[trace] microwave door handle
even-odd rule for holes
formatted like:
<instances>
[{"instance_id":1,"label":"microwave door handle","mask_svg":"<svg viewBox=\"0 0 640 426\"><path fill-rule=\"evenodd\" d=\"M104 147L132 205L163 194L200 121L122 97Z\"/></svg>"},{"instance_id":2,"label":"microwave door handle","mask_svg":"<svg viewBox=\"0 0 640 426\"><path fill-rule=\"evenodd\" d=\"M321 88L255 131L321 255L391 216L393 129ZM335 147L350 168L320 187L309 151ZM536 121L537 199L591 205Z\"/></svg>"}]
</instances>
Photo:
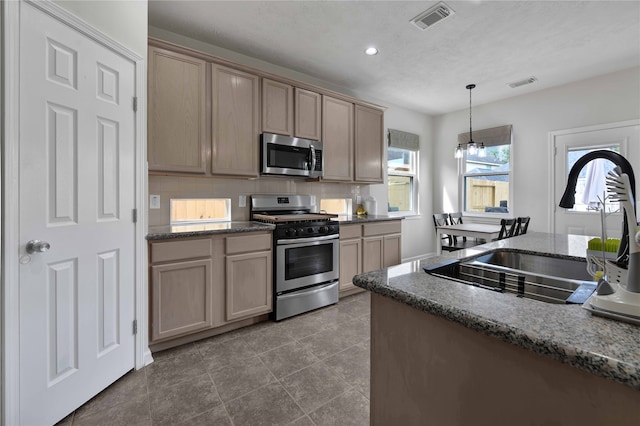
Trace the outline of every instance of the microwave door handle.
<instances>
[{"instance_id":1,"label":"microwave door handle","mask_svg":"<svg viewBox=\"0 0 640 426\"><path fill-rule=\"evenodd\" d=\"M309 147L310 151L311 161L310 174L313 174L315 170L316 164L316 155L315 150L312 144L310 144Z\"/></svg>"}]
</instances>

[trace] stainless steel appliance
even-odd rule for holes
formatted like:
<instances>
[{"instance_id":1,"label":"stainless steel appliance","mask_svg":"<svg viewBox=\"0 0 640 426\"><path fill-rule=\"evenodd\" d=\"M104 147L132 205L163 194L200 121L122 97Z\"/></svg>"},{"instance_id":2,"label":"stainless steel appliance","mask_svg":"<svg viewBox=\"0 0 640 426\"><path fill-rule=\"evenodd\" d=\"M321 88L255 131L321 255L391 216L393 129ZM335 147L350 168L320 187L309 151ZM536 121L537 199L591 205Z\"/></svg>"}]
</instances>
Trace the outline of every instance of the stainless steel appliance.
<instances>
[{"instance_id":1,"label":"stainless steel appliance","mask_svg":"<svg viewBox=\"0 0 640 426\"><path fill-rule=\"evenodd\" d=\"M334 215L311 213L313 197L306 195L252 195L251 200L251 220L275 224L274 237L274 267L273 288L274 306L273 317L276 321L338 302L339 254L339 225Z\"/></svg>"},{"instance_id":2,"label":"stainless steel appliance","mask_svg":"<svg viewBox=\"0 0 640 426\"><path fill-rule=\"evenodd\" d=\"M323 142L267 133L261 134L261 174L266 175L273 175L296 176L314 178L322 177L324 164L323 157Z\"/></svg>"}]
</instances>

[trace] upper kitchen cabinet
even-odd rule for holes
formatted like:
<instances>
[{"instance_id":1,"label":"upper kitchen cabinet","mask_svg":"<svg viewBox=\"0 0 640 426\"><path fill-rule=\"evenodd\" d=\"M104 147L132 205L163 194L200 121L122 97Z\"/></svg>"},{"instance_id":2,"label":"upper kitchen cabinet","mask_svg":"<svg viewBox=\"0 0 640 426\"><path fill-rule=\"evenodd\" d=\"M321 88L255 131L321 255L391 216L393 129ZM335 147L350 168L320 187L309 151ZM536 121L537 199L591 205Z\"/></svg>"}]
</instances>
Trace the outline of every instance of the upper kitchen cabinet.
<instances>
[{"instance_id":1,"label":"upper kitchen cabinet","mask_svg":"<svg viewBox=\"0 0 640 426\"><path fill-rule=\"evenodd\" d=\"M262 80L262 132L265 132L289 136L292 136L294 127L293 120L294 103L293 100L293 88L291 85L264 78Z\"/></svg>"},{"instance_id":2,"label":"upper kitchen cabinet","mask_svg":"<svg viewBox=\"0 0 640 426\"><path fill-rule=\"evenodd\" d=\"M148 100L148 166L150 171L204 174L206 170L206 151L207 147L206 124L206 62L189 56L154 47L149 47Z\"/></svg>"},{"instance_id":3,"label":"upper kitchen cabinet","mask_svg":"<svg viewBox=\"0 0 640 426\"><path fill-rule=\"evenodd\" d=\"M383 111L355 104L355 181L366 183L382 183L384 170L383 164L384 156L383 129Z\"/></svg>"},{"instance_id":4,"label":"upper kitchen cabinet","mask_svg":"<svg viewBox=\"0 0 640 426\"><path fill-rule=\"evenodd\" d=\"M324 180L335 181L344 181L349 182L353 181L354 123L354 107L352 103L324 95L322 103L322 125L324 164Z\"/></svg>"},{"instance_id":5,"label":"upper kitchen cabinet","mask_svg":"<svg viewBox=\"0 0 640 426\"><path fill-rule=\"evenodd\" d=\"M322 140L321 135L322 124L321 123L322 95L315 92L298 88L294 88L295 98L295 137L313 140Z\"/></svg>"},{"instance_id":6,"label":"upper kitchen cabinet","mask_svg":"<svg viewBox=\"0 0 640 426\"><path fill-rule=\"evenodd\" d=\"M211 173L215 175L246 177L258 177L259 167L259 77L255 75L224 66L212 64L212 130Z\"/></svg>"}]
</instances>

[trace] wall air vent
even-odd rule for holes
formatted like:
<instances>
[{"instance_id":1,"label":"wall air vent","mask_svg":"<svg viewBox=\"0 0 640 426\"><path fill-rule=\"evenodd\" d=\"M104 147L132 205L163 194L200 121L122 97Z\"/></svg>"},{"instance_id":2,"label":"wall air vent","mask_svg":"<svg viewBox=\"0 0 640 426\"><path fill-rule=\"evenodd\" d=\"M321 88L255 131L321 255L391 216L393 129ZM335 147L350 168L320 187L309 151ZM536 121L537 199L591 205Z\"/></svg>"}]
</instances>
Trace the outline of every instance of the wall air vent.
<instances>
[{"instance_id":1,"label":"wall air vent","mask_svg":"<svg viewBox=\"0 0 640 426\"><path fill-rule=\"evenodd\" d=\"M442 2L440 2L426 11L413 18L410 22L422 30L425 30L455 13L451 8Z\"/></svg>"},{"instance_id":2,"label":"wall air vent","mask_svg":"<svg viewBox=\"0 0 640 426\"><path fill-rule=\"evenodd\" d=\"M532 76L525 79L510 83L507 84L512 88L514 88L533 83L538 79Z\"/></svg>"}]
</instances>

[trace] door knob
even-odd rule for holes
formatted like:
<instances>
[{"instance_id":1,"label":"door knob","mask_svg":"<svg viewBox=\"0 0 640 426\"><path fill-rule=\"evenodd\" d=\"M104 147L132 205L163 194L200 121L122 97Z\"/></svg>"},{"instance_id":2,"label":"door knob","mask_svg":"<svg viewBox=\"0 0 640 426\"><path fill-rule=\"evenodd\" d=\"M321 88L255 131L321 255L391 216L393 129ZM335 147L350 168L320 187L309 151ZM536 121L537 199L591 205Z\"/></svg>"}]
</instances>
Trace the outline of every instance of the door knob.
<instances>
[{"instance_id":1,"label":"door knob","mask_svg":"<svg viewBox=\"0 0 640 426\"><path fill-rule=\"evenodd\" d=\"M48 251L50 249L50 245L49 243L45 241L35 240L30 240L26 245L26 251L27 253L32 254L44 252Z\"/></svg>"}]
</instances>

